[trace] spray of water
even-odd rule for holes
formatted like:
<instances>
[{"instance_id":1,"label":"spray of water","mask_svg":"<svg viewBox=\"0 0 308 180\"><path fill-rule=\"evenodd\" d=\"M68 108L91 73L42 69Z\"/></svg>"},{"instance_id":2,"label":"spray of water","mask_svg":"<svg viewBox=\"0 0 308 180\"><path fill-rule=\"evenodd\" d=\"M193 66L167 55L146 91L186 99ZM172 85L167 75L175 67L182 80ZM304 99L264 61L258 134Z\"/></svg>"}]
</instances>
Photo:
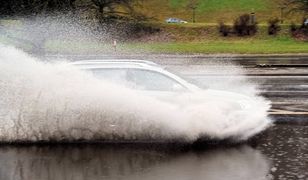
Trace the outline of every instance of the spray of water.
<instances>
[{"instance_id":1,"label":"spray of water","mask_svg":"<svg viewBox=\"0 0 308 180\"><path fill-rule=\"evenodd\" d=\"M206 92L184 95L172 102L164 102L121 86L99 80L79 70L65 62L55 63L44 63L15 48L0 45L0 118L1 122L0 131L0 142L13 142L24 141L28 142L43 141L69 141L82 140L139 141L148 140L171 141L178 140L192 142L203 137L219 139L232 138L238 140L244 140L260 132L270 125L270 121L267 117L267 111L269 107L269 103L260 98L255 97L255 107L245 112L238 113L238 106L232 106L224 101L210 100ZM198 102L192 101L198 98ZM201 99L209 99L204 101Z\"/></svg>"}]
</instances>

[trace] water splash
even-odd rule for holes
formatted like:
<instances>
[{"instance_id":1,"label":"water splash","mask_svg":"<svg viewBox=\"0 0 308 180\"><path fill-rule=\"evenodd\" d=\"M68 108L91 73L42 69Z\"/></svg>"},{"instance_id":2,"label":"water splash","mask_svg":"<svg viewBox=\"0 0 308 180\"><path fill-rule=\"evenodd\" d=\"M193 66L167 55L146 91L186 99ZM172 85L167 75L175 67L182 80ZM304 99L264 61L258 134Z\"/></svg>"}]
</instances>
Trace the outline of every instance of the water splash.
<instances>
[{"instance_id":1,"label":"water splash","mask_svg":"<svg viewBox=\"0 0 308 180\"><path fill-rule=\"evenodd\" d=\"M245 112L237 113L238 106L232 106L224 101L211 100L206 93L184 95L176 99L173 103L161 101L136 92L122 86L98 80L63 61L58 63L44 63L15 48L0 45L0 117L1 121L0 132L0 142L13 142L24 141L28 142L45 141L105 140L110 141L143 141L147 140L162 141L186 141L191 142L203 137L219 139L232 138L236 140L244 140L260 132L270 125L271 121L267 117L267 111L270 107L269 102L255 96L255 107ZM195 103L193 99L207 99L209 100Z\"/></svg>"}]
</instances>

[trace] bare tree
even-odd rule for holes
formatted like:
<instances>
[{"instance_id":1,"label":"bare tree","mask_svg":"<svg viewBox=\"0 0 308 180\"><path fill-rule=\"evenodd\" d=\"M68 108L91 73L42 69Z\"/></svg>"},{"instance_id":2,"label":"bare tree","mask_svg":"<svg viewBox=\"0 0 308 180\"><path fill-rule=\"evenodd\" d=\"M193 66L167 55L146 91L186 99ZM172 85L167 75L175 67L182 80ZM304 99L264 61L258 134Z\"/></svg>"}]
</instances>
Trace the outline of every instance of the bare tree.
<instances>
[{"instance_id":1,"label":"bare tree","mask_svg":"<svg viewBox=\"0 0 308 180\"><path fill-rule=\"evenodd\" d=\"M192 22L195 23L196 22L195 18L196 14L196 9L197 9L199 4L199 0L189 0L187 6L188 9L192 10Z\"/></svg>"},{"instance_id":2,"label":"bare tree","mask_svg":"<svg viewBox=\"0 0 308 180\"><path fill-rule=\"evenodd\" d=\"M304 18L307 18L308 16L308 0L287 0L288 3L290 7L291 7L290 12L298 12L303 13Z\"/></svg>"},{"instance_id":3,"label":"bare tree","mask_svg":"<svg viewBox=\"0 0 308 180\"><path fill-rule=\"evenodd\" d=\"M144 16L136 11L134 7L142 0L8 0L0 0L0 16L33 16L45 14L49 15L49 14L69 12L74 12L78 11L80 13L75 15L86 14L93 14L99 21L103 23L122 20L124 21L141 20L145 20Z\"/></svg>"},{"instance_id":4,"label":"bare tree","mask_svg":"<svg viewBox=\"0 0 308 180\"><path fill-rule=\"evenodd\" d=\"M75 9L75 1L77 0L8 0L0 0L0 5L1 3L0 10L0 15L3 16L28 16L40 14L45 13L51 13L57 11L61 12L66 11L70 11L74 9Z\"/></svg>"},{"instance_id":5,"label":"bare tree","mask_svg":"<svg viewBox=\"0 0 308 180\"><path fill-rule=\"evenodd\" d=\"M96 13L97 20L98 18L101 23L107 23L117 21L126 21L141 20L143 16L135 11L134 6L137 2L137 0L91 0L92 4L93 3L91 7L95 9L96 11L95 15Z\"/></svg>"}]
</instances>

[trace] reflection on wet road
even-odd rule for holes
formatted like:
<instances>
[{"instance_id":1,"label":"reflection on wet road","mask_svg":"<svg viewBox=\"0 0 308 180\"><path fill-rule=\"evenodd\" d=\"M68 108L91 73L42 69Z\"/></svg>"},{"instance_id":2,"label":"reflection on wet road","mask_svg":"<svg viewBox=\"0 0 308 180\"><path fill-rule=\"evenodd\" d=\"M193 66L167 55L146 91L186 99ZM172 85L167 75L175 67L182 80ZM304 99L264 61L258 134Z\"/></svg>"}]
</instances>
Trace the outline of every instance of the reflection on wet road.
<instances>
[{"instance_id":1,"label":"reflection on wet road","mask_svg":"<svg viewBox=\"0 0 308 180\"><path fill-rule=\"evenodd\" d=\"M164 179L168 180L191 179L223 180L228 179L232 180L247 179L251 180L270 179L308 179L308 165L307 161L308 157L308 126L300 126L276 125L263 134L252 142L240 145L226 146L201 143L190 145L158 144L101 144L57 145L25 146L12 146L2 145L0 148L0 180L35 180L44 179L49 180L54 179L61 180L68 179L81 180L85 179L89 180L104 179L117 180L121 179L130 180L149 180Z\"/></svg>"},{"instance_id":2,"label":"reflection on wet road","mask_svg":"<svg viewBox=\"0 0 308 180\"><path fill-rule=\"evenodd\" d=\"M160 149L147 149L107 146L64 147L38 147L1 149L1 166L1 179L13 180L22 179L30 179L34 180L45 179L56 179L60 180L65 179L124 179L128 180L159 179L240 179L261 179L265 177L269 170L269 162L259 151L247 146L242 146L235 148L205 150L198 152L191 151L183 152L170 152Z\"/></svg>"},{"instance_id":3,"label":"reflection on wet road","mask_svg":"<svg viewBox=\"0 0 308 180\"><path fill-rule=\"evenodd\" d=\"M1 149L1 159L2 163L1 174L1 179L30 179L34 180L39 179L97 179L101 178L112 179L188 179L225 179L229 177L235 177L231 179L250 179L254 178L259 179L266 176L268 169L268 162L259 151L253 149L247 146L237 148L223 149L219 149L201 152L170 153L158 150L150 150L128 148L110 147L95 147L90 146L86 147L61 147L56 148L40 147L10 149Z\"/></svg>"}]
</instances>

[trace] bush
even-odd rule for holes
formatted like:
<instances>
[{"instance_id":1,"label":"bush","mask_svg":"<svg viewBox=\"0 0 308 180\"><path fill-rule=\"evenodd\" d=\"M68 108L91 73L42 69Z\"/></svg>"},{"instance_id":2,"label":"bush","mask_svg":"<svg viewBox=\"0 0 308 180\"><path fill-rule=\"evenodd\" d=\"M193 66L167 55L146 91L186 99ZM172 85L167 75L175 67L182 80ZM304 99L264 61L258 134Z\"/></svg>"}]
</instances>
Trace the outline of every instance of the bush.
<instances>
[{"instance_id":1,"label":"bush","mask_svg":"<svg viewBox=\"0 0 308 180\"><path fill-rule=\"evenodd\" d=\"M227 36L231 33L232 29L230 26L226 25L222 22L220 23L219 24L219 32L220 32L222 36L226 37Z\"/></svg>"},{"instance_id":2,"label":"bush","mask_svg":"<svg viewBox=\"0 0 308 180\"><path fill-rule=\"evenodd\" d=\"M308 26L303 25L299 26L295 25L297 24L292 23L290 26L290 30L293 37L297 39L297 40L306 41L308 42Z\"/></svg>"},{"instance_id":3,"label":"bush","mask_svg":"<svg viewBox=\"0 0 308 180\"><path fill-rule=\"evenodd\" d=\"M296 31L298 28L294 22L292 22L290 26L290 29L291 33L297 32Z\"/></svg>"},{"instance_id":4,"label":"bush","mask_svg":"<svg viewBox=\"0 0 308 180\"><path fill-rule=\"evenodd\" d=\"M308 21L308 17L307 19L305 18L303 18L302 21L301 28L308 28L308 24L305 24L306 21Z\"/></svg>"},{"instance_id":5,"label":"bush","mask_svg":"<svg viewBox=\"0 0 308 180\"><path fill-rule=\"evenodd\" d=\"M143 36L147 36L151 34L157 33L161 31L160 27L154 24L143 23L133 22L123 22L119 23L105 24L102 28L104 29L100 29L100 32L104 32L106 34L104 34L107 38L118 39L123 41L138 38Z\"/></svg>"},{"instance_id":6,"label":"bush","mask_svg":"<svg viewBox=\"0 0 308 180\"><path fill-rule=\"evenodd\" d=\"M268 22L268 26L269 24L268 29L268 34L271 35L277 35L277 34L281 29L280 24L279 26L279 21L281 21L277 18L273 19L270 19Z\"/></svg>"},{"instance_id":7,"label":"bush","mask_svg":"<svg viewBox=\"0 0 308 180\"><path fill-rule=\"evenodd\" d=\"M299 26L292 22L292 24L290 26L290 30L293 35L296 34L300 33L301 34L305 34L303 35L308 36L308 26L303 23L301 26Z\"/></svg>"},{"instance_id":8,"label":"bush","mask_svg":"<svg viewBox=\"0 0 308 180\"><path fill-rule=\"evenodd\" d=\"M234 28L234 32L239 36L247 36L254 35L257 31L257 22L254 22L253 18L249 14L246 14L242 15L235 20L233 28Z\"/></svg>"},{"instance_id":9,"label":"bush","mask_svg":"<svg viewBox=\"0 0 308 180\"><path fill-rule=\"evenodd\" d=\"M302 22L301 29L304 35L307 36L308 36L308 24L305 24L306 18L304 18Z\"/></svg>"},{"instance_id":10,"label":"bush","mask_svg":"<svg viewBox=\"0 0 308 180\"><path fill-rule=\"evenodd\" d=\"M155 33L160 32L160 28L159 27L154 25L154 24L137 23L133 23L129 24L129 25L131 33L135 34L136 33L146 33L151 34Z\"/></svg>"},{"instance_id":11,"label":"bush","mask_svg":"<svg viewBox=\"0 0 308 180\"><path fill-rule=\"evenodd\" d=\"M307 36L308 36L308 26L306 25L303 29L304 34Z\"/></svg>"}]
</instances>

